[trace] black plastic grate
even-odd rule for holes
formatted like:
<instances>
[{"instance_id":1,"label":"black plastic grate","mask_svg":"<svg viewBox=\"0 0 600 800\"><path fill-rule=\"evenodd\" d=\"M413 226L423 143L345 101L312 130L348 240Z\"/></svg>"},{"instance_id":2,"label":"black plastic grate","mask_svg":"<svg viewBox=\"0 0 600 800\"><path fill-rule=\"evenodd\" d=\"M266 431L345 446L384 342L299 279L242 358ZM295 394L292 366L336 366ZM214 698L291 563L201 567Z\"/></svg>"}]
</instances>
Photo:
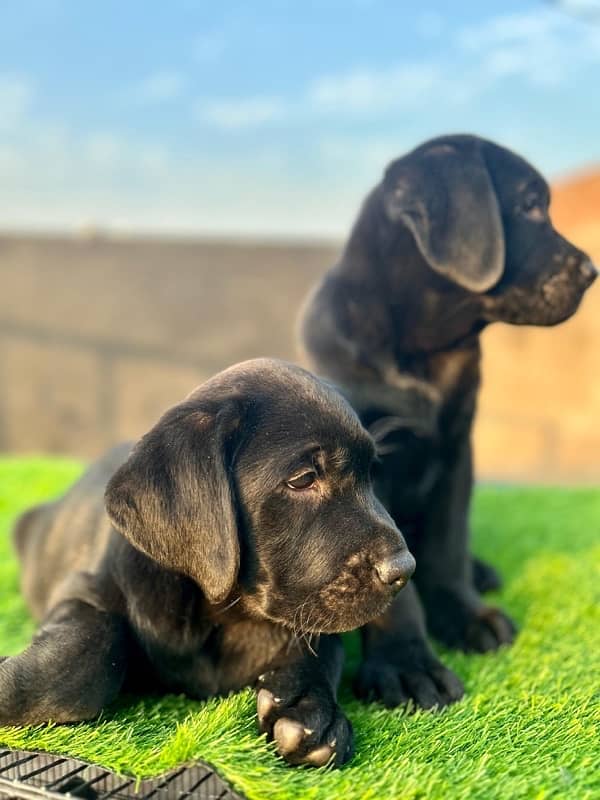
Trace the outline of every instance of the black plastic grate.
<instances>
[{"instance_id":1,"label":"black plastic grate","mask_svg":"<svg viewBox=\"0 0 600 800\"><path fill-rule=\"evenodd\" d=\"M16 798L30 799L75 797L84 800L181 800L243 800L208 765L201 763L179 768L159 777L140 781L124 776L120 776L103 768L75 759L48 754L0 749L0 798L4 800Z\"/></svg>"}]
</instances>

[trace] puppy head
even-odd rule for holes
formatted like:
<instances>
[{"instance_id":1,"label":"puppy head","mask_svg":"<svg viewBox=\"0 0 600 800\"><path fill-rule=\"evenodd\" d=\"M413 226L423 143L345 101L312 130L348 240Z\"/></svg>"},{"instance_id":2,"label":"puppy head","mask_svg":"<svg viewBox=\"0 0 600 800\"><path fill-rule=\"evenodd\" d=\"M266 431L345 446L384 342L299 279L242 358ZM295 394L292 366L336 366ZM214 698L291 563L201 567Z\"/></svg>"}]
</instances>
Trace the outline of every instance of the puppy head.
<instances>
[{"instance_id":1,"label":"puppy head","mask_svg":"<svg viewBox=\"0 0 600 800\"><path fill-rule=\"evenodd\" d=\"M113 476L106 490L106 507L113 524L136 547L163 566L194 579L212 604L241 596L241 606L254 616L279 622L297 631L338 631L357 627L380 613L413 572L414 562L396 526L373 494L369 474L375 446L351 409L335 390L300 368L263 358L235 366L202 385L182 403L170 410L138 444L127 461Z\"/></svg>"},{"instance_id":2,"label":"puppy head","mask_svg":"<svg viewBox=\"0 0 600 800\"><path fill-rule=\"evenodd\" d=\"M553 226L549 215L550 191L546 181L533 167L513 153L487 141L483 147L502 212L506 254L504 270L500 281L483 299L485 321L502 321L514 324L553 325L562 322L575 313L585 292L593 282L597 273L588 256L559 234Z\"/></svg>"},{"instance_id":3,"label":"puppy head","mask_svg":"<svg viewBox=\"0 0 600 800\"><path fill-rule=\"evenodd\" d=\"M476 298L480 318L484 323L499 320L516 324L552 325L564 320L575 312L585 291L592 283L596 273L588 257L556 232L548 217L549 190L545 181L528 163L513 153L491 142L473 136L459 135L433 139L389 165L381 187L383 213L388 225L408 228L428 269L462 291L455 300L462 303L467 294Z\"/></svg>"}]
</instances>

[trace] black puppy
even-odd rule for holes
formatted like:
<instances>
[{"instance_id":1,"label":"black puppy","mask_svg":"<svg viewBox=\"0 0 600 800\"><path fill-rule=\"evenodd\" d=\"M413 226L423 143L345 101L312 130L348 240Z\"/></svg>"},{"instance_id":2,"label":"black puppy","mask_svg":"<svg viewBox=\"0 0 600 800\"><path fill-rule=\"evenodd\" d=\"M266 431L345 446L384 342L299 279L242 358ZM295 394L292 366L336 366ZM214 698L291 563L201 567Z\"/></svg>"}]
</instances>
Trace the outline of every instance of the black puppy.
<instances>
[{"instance_id":1,"label":"black puppy","mask_svg":"<svg viewBox=\"0 0 600 800\"><path fill-rule=\"evenodd\" d=\"M261 729L274 738L282 755L291 763L343 764L352 753L352 728L335 701L343 658L340 642L332 633L355 628L381 613L414 571L414 561L390 516L373 494L369 474L375 446L350 407L335 390L298 367L267 359L245 362L217 375L164 415L133 449L122 445L89 470L61 500L28 510L16 525L15 538L23 566L23 591L41 626L27 651L0 662L0 725L64 722L93 718L125 687L136 691L159 688L205 698L259 682L258 712Z\"/></svg>"},{"instance_id":2,"label":"black puppy","mask_svg":"<svg viewBox=\"0 0 600 800\"><path fill-rule=\"evenodd\" d=\"M489 322L502 321L513 324L554 325L572 316L597 273L587 256L555 232L548 215L549 189L543 178L521 158L496 144L473 136L455 135L431 140L390 164L380 184L368 195L341 258L308 299L300 326L310 366L338 384L378 443L382 460L376 476L376 491L403 532L417 563L415 579L431 633L445 644L467 650L488 651L513 640L514 626L501 611L485 606L477 593L498 583L493 570L468 558L468 513L472 486L471 431L480 379L480 333ZM365 660L356 684L359 695L377 697L392 707L411 698L421 706L443 705L449 695L431 670L439 669L423 635L422 614L411 583L382 618L364 629Z\"/></svg>"}]
</instances>

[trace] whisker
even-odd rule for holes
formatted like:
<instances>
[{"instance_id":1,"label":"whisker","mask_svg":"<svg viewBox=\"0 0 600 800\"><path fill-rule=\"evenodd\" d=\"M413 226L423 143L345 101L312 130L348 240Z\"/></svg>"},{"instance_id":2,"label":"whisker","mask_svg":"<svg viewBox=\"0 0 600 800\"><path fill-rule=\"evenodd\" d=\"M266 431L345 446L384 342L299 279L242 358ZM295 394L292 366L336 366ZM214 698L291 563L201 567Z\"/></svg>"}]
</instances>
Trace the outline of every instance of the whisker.
<instances>
[{"instance_id":1,"label":"whisker","mask_svg":"<svg viewBox=\"0 0 600 800\"><path fill-rule=\"evenodd\" d=\"M221 609L218 610L215 614L215 616L223 613L231 608L237 603L241 600L241 595L236 598L230 603Z\"/></svg>"},{"instance_id":2,"label":"whisker","mask_svg":"<svg viewBox=\"0 0 600 800\"><path fill-rule=\"evenodd\" d=\"M316 652L312 647L311 642L312 638L312 634L309 634L307 639L305 640L308 649L313 656L317 657L317 653Z\"/></svg>"}]
</instances>

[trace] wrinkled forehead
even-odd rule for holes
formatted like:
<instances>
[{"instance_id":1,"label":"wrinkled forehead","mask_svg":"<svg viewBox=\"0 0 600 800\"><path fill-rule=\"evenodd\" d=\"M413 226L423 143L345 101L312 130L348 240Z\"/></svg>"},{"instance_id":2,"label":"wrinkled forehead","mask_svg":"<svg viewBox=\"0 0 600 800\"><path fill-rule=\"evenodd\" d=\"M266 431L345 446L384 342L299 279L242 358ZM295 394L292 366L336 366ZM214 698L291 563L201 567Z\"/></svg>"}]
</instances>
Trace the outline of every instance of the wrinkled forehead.
<instances>
[{"instance_id":1,"label":"wrinkled forehead","mask_svg":"<svg viewBox=\"0 0 600 800\"><path fill-rule=\"evenodd\" d=\"M266 436L270 441L293 439L300 441L312 440L321 442L323 446L371 447L370 435L365 431L355 413L341 396L330 391L308 388L297 385L289 387L290 393L270 392L263 396L255 405L254 423L257 436Z\"/></svg>"},{"instance_id":2,"label":"wrinkled forehead","mask_svg":"<svg viewBox=\"0 0 600 800\"><path fill-rule=\"evenodd\" d=\"M331 468L342 468L358 465L364 466L369 464L374 454L374 445L370 436L362 426L356 414L339 394L322 382L291 379L281 384L275 382L264 388L253 404L247 435L248 451L252 450L255 456L269 459L274 468L283 469L307 458L311 452L321 451Z\"/></svg>"},{"instance_id":3,"label":"wrinkled forehead","mask_svg":"<svg viewBox=\"0 0 600 800\"><path fill-rule=\"evenodd\" d=\"M485 159L497 191L514 192L520 193L525 192L529 189L547 190L547 183L541 174L523 158L505 148L487 141L484 147Z\"/></svg>"}]
</instances>

